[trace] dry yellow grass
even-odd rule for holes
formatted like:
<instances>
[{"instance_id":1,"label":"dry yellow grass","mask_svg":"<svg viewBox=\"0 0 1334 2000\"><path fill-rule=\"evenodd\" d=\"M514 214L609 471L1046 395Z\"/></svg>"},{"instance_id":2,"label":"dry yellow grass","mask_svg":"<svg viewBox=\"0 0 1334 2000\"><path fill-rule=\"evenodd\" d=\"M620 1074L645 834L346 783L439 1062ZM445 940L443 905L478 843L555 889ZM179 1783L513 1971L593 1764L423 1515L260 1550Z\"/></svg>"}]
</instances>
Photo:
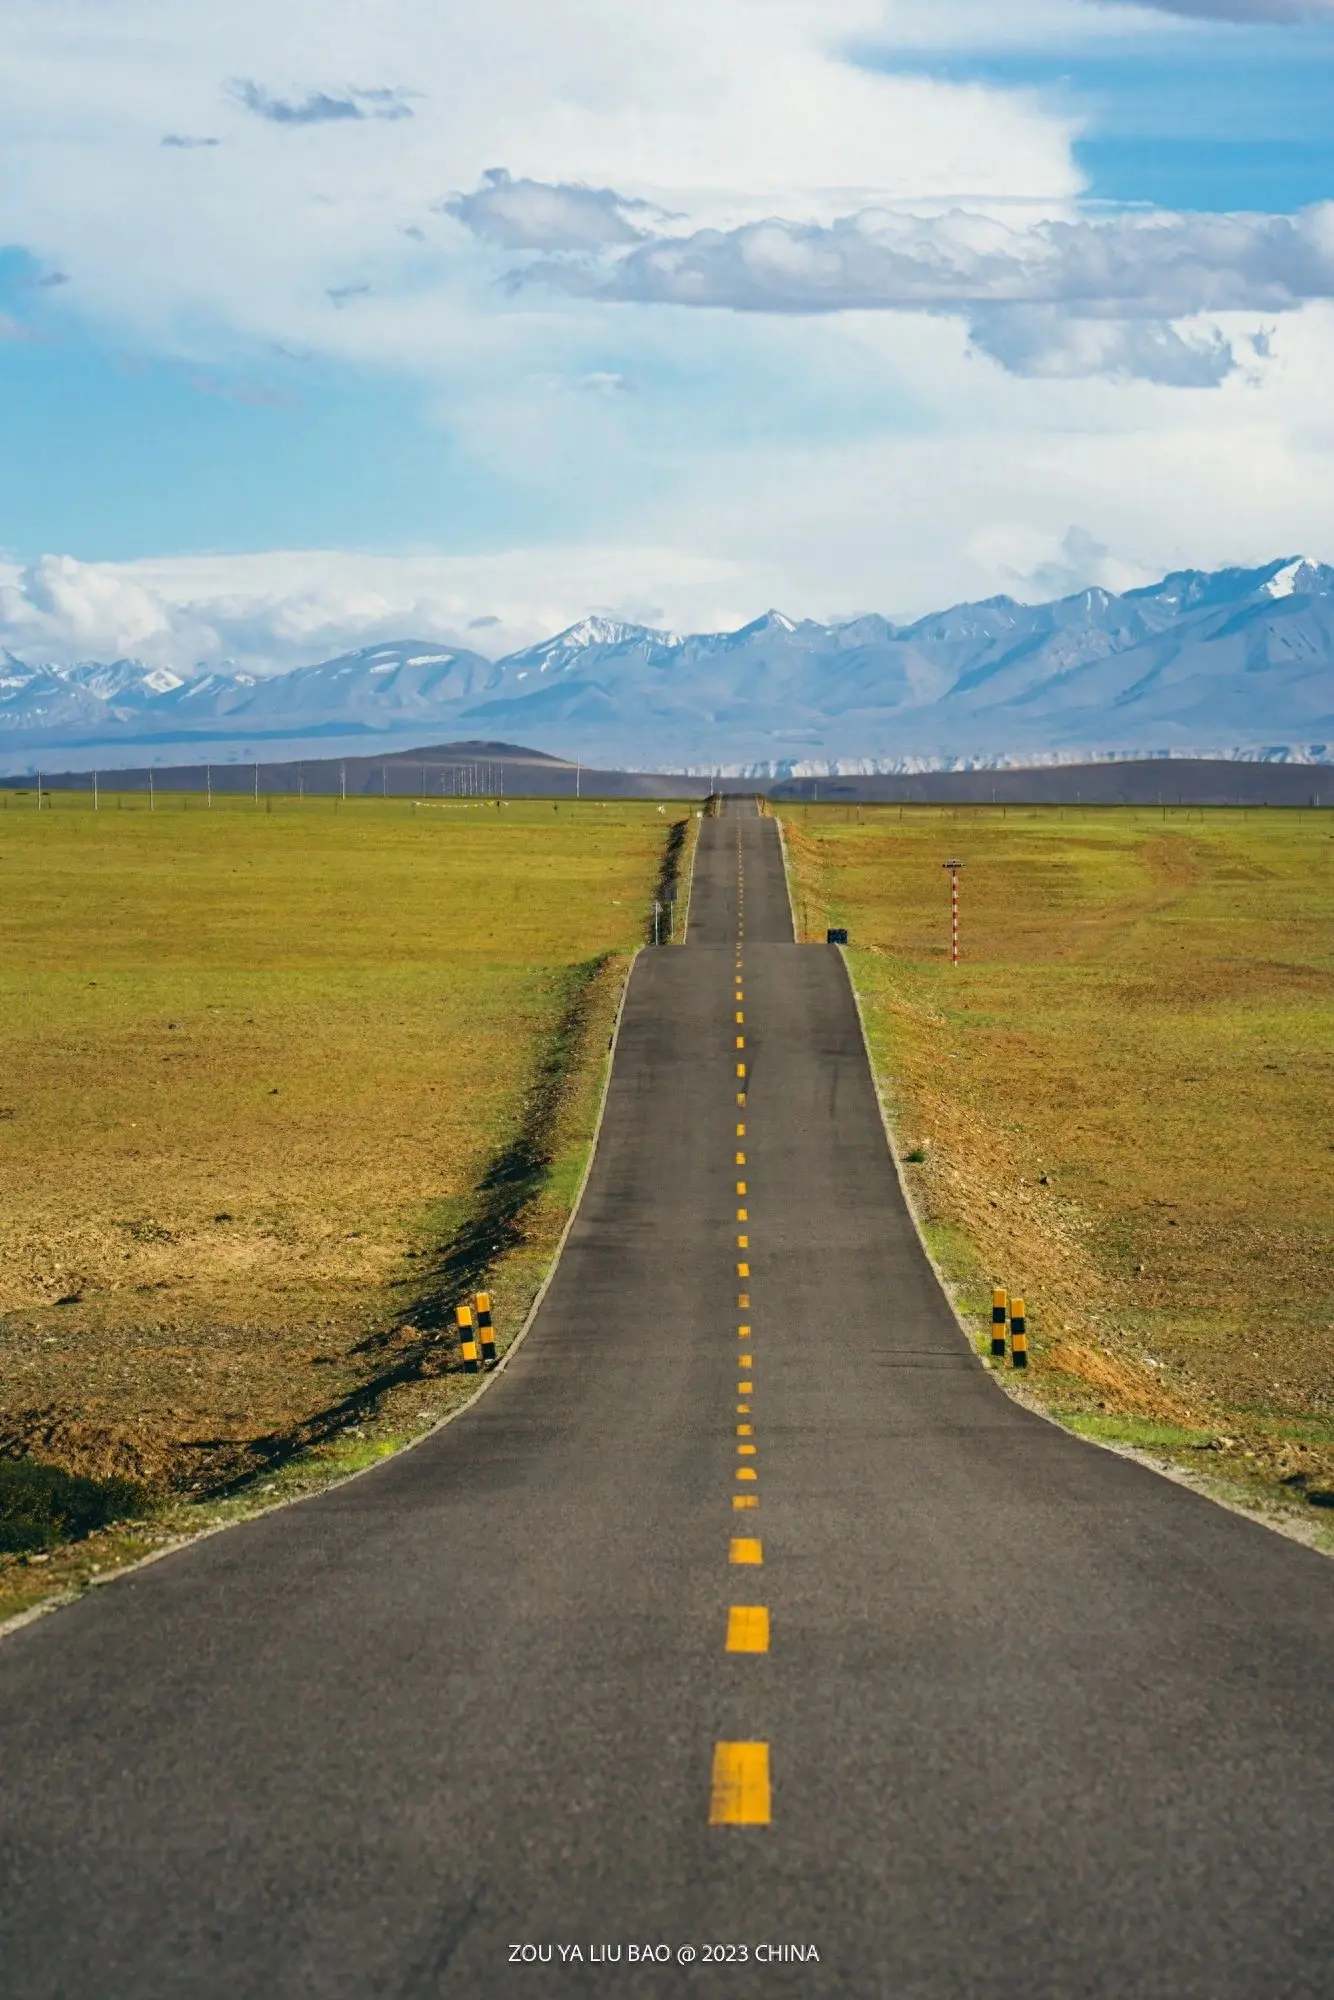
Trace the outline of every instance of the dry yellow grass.
<instances>
[{"instance_id":1,"label":"dry yellow grass","mask_svg":"<svg viewBox=\"0 0 1334 2000\"><path fill-rule=\"evenodd\" d=\"M830 808L786 816L796 904L813 936L829 921L850 926L852 966L903 1153L931 1237L971 1313L981 1314L992 1278L1025 1295L1035 1336L1035 1387L1084 1426L1161 1419L1240 1471L1290 1479L1294 1496L1334 1497L1334 827L1324 814L972 810ZM962 858L963 964L948 965L948 881L941 862Z\"/></svg>"},{"instance_id":2,"label":"dry yellow grass","mask_svg":"<svg viewBox=\"0 0 1334 2000\"><path fill-rule=\"evenodd\" d=\"M157 810L101 810L58 798L54 810L0 812L0 1005L5 1049L0 1101L0 1454L31 1453L82 1474L127 1474L159 1490L210 1491L355 1418L368 1385L385 1387L397 1417L423 1418L441 1405L412 1384L453 1363L437 1337L450 1298L491 1271L505 1337L515 1329L560 1229L586 1150L607 1037L629 951L640 942L669 827L682 811L638 804L414 806L407 802L281 802L268 811L159 798Z\"/></svg>"}]
</instances>

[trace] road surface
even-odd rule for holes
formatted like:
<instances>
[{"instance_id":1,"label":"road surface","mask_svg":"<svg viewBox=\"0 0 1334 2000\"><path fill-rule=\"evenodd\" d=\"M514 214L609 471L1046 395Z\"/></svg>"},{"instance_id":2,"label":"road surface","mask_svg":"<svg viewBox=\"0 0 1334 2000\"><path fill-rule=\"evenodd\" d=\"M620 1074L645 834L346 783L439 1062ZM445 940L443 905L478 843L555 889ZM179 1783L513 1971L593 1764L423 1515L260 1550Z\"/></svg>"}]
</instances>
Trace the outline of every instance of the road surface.
<instances>
[{"instance_id":1,"label":"road surface","mask_svg":"<svg viewBox=\"0 0 1334 2000\"><path fill-rule=\"evenodd\" d=\"M597 1161L560 1269L527 1342L468 1415L371 1475L146 1568L0 1643L0 1985L11 2000L259 2000L607 1993L1245 2000L1334 1995L1333 1564L1020 1410L969 1354L918 1248L883 1138L844 967L836 950L793 945L774 824L741 807L703 825L688 946L642 954L628 996Z\"/></svg>"}]
</instances>

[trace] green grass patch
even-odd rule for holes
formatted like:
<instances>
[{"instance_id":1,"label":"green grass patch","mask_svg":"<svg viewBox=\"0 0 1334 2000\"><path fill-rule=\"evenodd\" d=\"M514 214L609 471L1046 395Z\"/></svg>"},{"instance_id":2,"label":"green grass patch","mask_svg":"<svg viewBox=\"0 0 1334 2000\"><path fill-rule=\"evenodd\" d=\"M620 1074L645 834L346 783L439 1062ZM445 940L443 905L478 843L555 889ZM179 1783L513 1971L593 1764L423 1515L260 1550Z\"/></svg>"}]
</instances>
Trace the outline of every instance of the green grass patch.
<instances>
[{"instance_id":1,"label":"green grass patch","mask_svg":"<svg viewBox=\"0 0 1334 2000\"><path fill-rule=\"evenodd\" d=\"M1147 1449L1201 1447L1215 1442L1211 1431L1129 1416L1096 1415L1084 1413L1062 1415L1061 1420L1066 1427L1090 1439L1124 1444Z\"/></svg>"}]
</instances>

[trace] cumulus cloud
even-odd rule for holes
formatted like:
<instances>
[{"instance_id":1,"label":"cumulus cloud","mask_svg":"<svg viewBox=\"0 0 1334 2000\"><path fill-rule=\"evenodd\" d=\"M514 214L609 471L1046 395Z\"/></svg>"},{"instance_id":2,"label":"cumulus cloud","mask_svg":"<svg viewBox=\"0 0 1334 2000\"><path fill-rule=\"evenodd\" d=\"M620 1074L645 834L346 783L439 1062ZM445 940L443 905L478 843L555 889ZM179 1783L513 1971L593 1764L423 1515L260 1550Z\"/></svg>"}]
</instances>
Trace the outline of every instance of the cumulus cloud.
<instances>
[{"instance_id":1,"label":"cumulus cloud","mask_svg":"<svg viewBox=\"0 0 1334 2000\"><path fill-rule=\"evenodd\" d=\"M405 101L406 91L386 88L349 88L341 97L315 90L302 99L286 99L275 96L252 79L236 78L230 85L231 92L246 109L272 123L301 126L321 123L375 119L394 121L413 117L412 109Z\"/></svg>"},{"instance_id":2,"label":"cumulus cloud","mask_svg":"<svg viewBox=\"0 0 1334 2000\"><path fill-rule=\"evenodd\" d=\"M1075 317L1050 305L984 307L968 316L973 347L993 359L1012 374L1048 380L1076 380L1097 376L1145 381L1178 388L1215 388L1237 365L1232 345L1216 328L1185 335L1169 322L1152 320L1126 321Z\"/></svg>"},{"instance_id":3,"label":"cumulus cloud","mask_svg":"<svg viewBox=\"0 0 1334 2000\"><path fill-rule=\"evenodd\" d=\"M992 216L960 211L925 217L875 207L823 224L776 219L673 237L657 235L609 261L537 261L523 275L596 299L783 314L809 314L871 309L957 315L967 320L976 346L1016 373L1039 375L1129 375L1180 386L1212 386L1236 364L1230 343L1217 331L1183 335L1172 323L1202 314L1290 311L1311 300L1334 298L1334 203L1321 203L1294 215L1126 213L1098 219L1042 220L1024 228Z\"/></svg>"},{"instance_id":4,"label":"cumulus cloud","mask_svg":"<svg viewBox=\"0 0 1334 2000\"><path fill-rule=\"evenodd\" d=\"M495 655L550 635L592 611L633 622L654 622L664 601L692 626L739 624L774 585L728 559L674 548L620 545L516 549L497 556L368 556L342 551L273 551L254 556L161 558L117 564L83 562L66 555L46 555L27 565L0 562L0 646L23 660L60 664L130 657L179 672L230 664L263 675L389 640L415 638Z\"/></svg>"},{"instance_id":5,"label":"cumulus cloud","mask_svg":"<svg viewBox=\"0 0 1334 2000\"><path fill-rule=\"evenodd\" d=\"M170 616L158 596L112 566L82 563L69 556L49 556L0 578L0 638L13 650L34 646L39 657L61 659L147 653L170 629Z\"/></svg>"},{"instance_id":6,"label":"cumulus cloud","mask_svg":"<svg viewBox=\"0 0 1334 2000\"><path fill-rule=\"evenodd\" d=\"M595 188L573 183L546 183L526 178L514 179L506 169L487 169L478 190L457 196L443 204L443 211L454 216L477 236L509 250L576 251L631 244L643 240L649 232L639 218L662 214L647 202L622 195L609 188Z\"/></svg>"}]
</instances>

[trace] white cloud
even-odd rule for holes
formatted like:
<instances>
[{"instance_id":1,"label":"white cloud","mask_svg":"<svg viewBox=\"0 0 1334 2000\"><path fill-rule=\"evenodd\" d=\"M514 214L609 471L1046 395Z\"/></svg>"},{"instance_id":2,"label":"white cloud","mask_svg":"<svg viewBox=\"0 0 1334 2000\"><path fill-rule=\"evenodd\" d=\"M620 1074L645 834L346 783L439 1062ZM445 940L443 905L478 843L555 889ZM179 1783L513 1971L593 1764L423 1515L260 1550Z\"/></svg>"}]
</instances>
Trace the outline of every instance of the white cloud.
<instances>
[{"instance_id":1,"label":"white cloud","mask_svg":"<svg viewBox=\"0 0 1334 2000\"><path fill-rule=\"evenodd\" d=\"M825 224L772 219L731 229L655 237L600 265L586 260L539 261L526 276L595 299L771 313L842 312L858 308L955 314L968 320L976 345L1015 373L1042 375L1129 375L1178 386L1214 386L1234 367L1233 349L1219 332L1181 334L1171 322L1203 313L1289 312L1310 300L1334 297L1334 203L1321 203L1294 216L1126 213L1098 219L1041 219L1021 227L998 216L958 211L932 216L873 208Z\"/></svg>"},{"instance_id":2,"label":"white cloud","mask_svg":"<svg viewBox=\"0 0 1334 2000\"><path fill-rule=\"evenodd\" d=\"M442 206L479 237L511 250L583 251L640 241L649 233L642 218L661 213L650 204L623 196L610 189L595 189L576 184L549 184L526 179L514 180L505 168L488 169L479 188L473 193L452 198Z\"/></svg>"},{"instance_id":3,"label":"white cloud","mask_svg":"<svg viewBox=\"0 0 1334 2000\"><path fill-rule=\"evenodd\" d=\"M264 674L394 638L421 638L494 655L545 637L591 612L639 623L740 624L773 579L747 563L668 547L611 546L518 550L495 555L381 557L338 551L275 551L249 556L150 559L122 564L81 562L67 556L46 556L29 565L0 563L0 644L25 660L64 663L130 657L177 670L230 662Z\"/></svg>"},{"instance_id":4,"label":"white cloud","mask_svg":"<svg viewBox=\"0 0 1334 2000\"><path fill-rule=\"evenodd\" d=\"M279 97L252 79L236 77L229 86L233 97L247 110L271 123L294 126L372 119L394 122L414 115L404 90L382 86L367 88L351 86L338 95L321 90L308 91L304 96L289 98Z\"/></svg>"},{"instance_id":5,"label":"white cloud","mask_svg":"<svg viewBox=\"0 0 1334 2000\"><path fill-rule=\"evenodd\" d=\"M484 212L522 231L517 209L537 184L556 189L567 228L581 192L608 188L722 226L767 213L832 216L856 198L1065 200L1081 185L1070 155L1073 120L1004 90L868 72L842 57L847 39L883 21L877 0L678 0L657 9L608 0L391 0L373 9L328 7L327 0L291 0L281 9L249 0L201 13L166 0L124 0L110 13L95 0L12 0L0 14L0 116L6 136L0 239L25 244L71 273L70 305L170 351L217 361L238 344L278 340L319 353L449 375L495 312L492 265L443 206L501 161L520 193L493 190ZM364 282L376 287L376 312L334 312L328 294ZM216 136L219 145L163 151L163 134Z\"/></svg>"}]
</instances>

